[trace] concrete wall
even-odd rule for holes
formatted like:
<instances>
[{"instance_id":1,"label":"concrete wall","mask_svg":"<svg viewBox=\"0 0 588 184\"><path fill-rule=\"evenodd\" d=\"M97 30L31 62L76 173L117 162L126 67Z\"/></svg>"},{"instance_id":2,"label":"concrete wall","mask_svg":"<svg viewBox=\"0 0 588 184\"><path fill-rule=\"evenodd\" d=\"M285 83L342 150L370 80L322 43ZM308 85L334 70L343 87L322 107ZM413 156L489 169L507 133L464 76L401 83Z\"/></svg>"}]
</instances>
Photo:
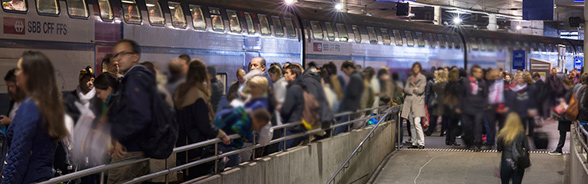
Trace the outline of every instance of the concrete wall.
<instances>
[{"instance_id":1,"label":"concrete wall","mask_svg":"<svg viewBox=\"0 0 588 184\"><path fill-rule=\"evenodd\" d=\"M577 139L574 125L572 125L570 141L570 159L567 159L572 163L568 164L569 166L570 176L569 180L571 184L583 184L588 183L588 170L587 165L584 161L588 156L586 152L582 149L581 144Z\"/></svg>"},{"instance_id":2,"label":"concrete wall","mask_svg":"<svg viewBox=\"0 0 588 184\"><path fill-rule=\"evenodd\" d=\"M254 161L242 163L237 168L230 168L219 174L210 176L206 176L186 182L187 183L209 184L226 183L259 184L284 184L288 183L323 184L327 182L353 151L370 131L372 126L339 135L333 137L290 149L286 152L278 152L265 157L259 158ZM386 122L381 124L369 140L351 160L348 168L344 169L336 178L335 183L365 183L381 162L382 162L386 155L393 151L395 139L395 123L391 122Z\"/></svg>"}]
</instances>

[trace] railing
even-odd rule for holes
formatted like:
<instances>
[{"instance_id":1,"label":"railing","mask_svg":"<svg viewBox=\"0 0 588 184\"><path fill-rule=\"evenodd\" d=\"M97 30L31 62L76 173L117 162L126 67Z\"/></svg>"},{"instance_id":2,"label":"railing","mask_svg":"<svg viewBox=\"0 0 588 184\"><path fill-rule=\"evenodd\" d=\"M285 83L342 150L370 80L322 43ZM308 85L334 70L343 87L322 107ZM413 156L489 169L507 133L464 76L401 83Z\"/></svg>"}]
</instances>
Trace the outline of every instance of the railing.
<instances>
[{"instance_id":1,"label":"railing","mask_svg":"<svg viewBox=\"0 0 588 184\"><path fill-rule=\"evenodd\" d=\"M389 114L393 113L392 112L391 108L390 108L386 110L384 115L379 115L377 116L382 116L385 118L380 118L378 121L368 134L360 143L347 159L330 179L327 183L327 184L331 184L335 179L338 174L342 171L352 158L354 156L358 153L361 147L368 141L371 136L379 126L382 122L382 121L387 119L386 118Z\"/></svg>"},{"instance_id":2,"label":"railing","mask_svg":"<svg viewBox=\"0 0 588 184\"><path fill-rule=\"evenodd\" d=\"M164 170L159 171L142 176L126 182L124 183L138 183L159 177L166 176L165 182L168 183L167 178L168 174L193 167L201 164L220 159L227 156L235 155L241 152L253 150L257 148L263 147L266 145L257 144L254 137L253 141L253 145L220 154L218 152L218 144L223 142L219 139L212 139L180 147L174 148L172 155L173 154L207 146L214 145L215 155L171 168L168 168L166 158L166 165ZM378 125L385 115L380 114L380 110L388 107L386 106L362 109L354 112L346 112L335 114L335 118L347 116L348 121L357 113L363 113L376 110L378 111L378 115L374 116L365 116L361 118L345 122L339 123L333 123L328 129L317 129L287 136L285 132L288 128L303 124L301 123L290 123L271 127L275 130L283 129L283 136L279 138L271 140L268 145L283 142L285 148L281 151L287 151L285 144L287 140L314 134L326 130L331 130L331 136L333 136L333 130L338 127L346 126L350 132L352 124L356 122L364 122L373 118L379 118ZM103 177L105 171L149 160L149 158L139 157L114 163L110 163L90 168L54 178L40 183L40 184L59 183L79 179L86 176L100 173ZM241 137L236 134L228 136L232 139L237 139ZM218 164L216 161L215 164L214 173L218 172Z\"/></svg>"},{"instance_id":3,"label":"railing","mask_svg":"<svg viewBox=\"0 0 588 184\"><path fill-rule=\"evenodd\" d=\"M588 146L587 144L588 132L582 124L581 122L575 121L572 127L571 133L570 144L570 157L568 160L569 162L567 170L569 171L568 176L569 183L586 183L588 180Z\"/></svg>"}]
</instances>

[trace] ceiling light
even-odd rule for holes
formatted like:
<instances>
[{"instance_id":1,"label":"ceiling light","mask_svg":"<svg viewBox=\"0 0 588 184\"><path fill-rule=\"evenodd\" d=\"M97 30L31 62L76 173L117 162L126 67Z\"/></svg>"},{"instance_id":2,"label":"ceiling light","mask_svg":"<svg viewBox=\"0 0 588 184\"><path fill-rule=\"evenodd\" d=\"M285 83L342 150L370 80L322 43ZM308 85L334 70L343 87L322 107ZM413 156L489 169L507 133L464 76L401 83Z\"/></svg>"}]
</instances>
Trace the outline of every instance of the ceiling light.
<instances>
[{"instance_id":1,"label":"ceiling light","mask_svg":"<svg viewBox=\"0 0 588 184\"><path fill-rule=\"evenodd\" d=\"M343 9L343 4L339 3L338 2L335 6L335 9L338 11L342 11Z\"/></svg>"},{"instance_id":2,"label":"ceiling light","mask_svg":"<svg viewBox=\"0 0 588 184\"><path fill-rule=\"evenodd\" d=\"M294 4L295 0L285 0L285 4L287 5L291 5Z\"/></svg>"},{"instance_id":3,"label":"ceiling light","mask_svg":"<svg viewBox=\"0 0 588 184\"><path fill-rule=\"evenodd\" d=\"M453 19L453 23L457 25L461 24L462 20L460 17L456 17L454 18Z\"/></svg>"},{"instance_id":4,"label":"ceiling light","mask_svg":"<svg viewBox=\"0 0 588 184\"><path fill-rule=\"evenodd\" d=\"M522 26L518 25L516 26L516 30L521 30L522 28Z\"/></svg>"}]
</instances>

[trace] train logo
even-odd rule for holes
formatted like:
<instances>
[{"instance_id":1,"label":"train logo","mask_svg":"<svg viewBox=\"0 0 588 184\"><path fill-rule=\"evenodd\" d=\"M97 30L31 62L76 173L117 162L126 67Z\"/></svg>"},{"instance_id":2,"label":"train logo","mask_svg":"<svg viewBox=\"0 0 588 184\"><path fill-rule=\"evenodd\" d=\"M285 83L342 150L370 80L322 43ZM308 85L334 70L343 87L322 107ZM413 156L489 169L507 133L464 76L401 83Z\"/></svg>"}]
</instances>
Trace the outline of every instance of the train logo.
<instances>
[{"instance_id":1,"label":"train logo","mask_svg":"<svg viewBox=\"0 0 588 184\"><path fill-rule=\"evenodd\" d=\"M5 34L16 34L25 35L25 28L24 24L25 20L24 18L18 18L4 17L4 21L3 30Z\"/></svg>"}]
</instances>

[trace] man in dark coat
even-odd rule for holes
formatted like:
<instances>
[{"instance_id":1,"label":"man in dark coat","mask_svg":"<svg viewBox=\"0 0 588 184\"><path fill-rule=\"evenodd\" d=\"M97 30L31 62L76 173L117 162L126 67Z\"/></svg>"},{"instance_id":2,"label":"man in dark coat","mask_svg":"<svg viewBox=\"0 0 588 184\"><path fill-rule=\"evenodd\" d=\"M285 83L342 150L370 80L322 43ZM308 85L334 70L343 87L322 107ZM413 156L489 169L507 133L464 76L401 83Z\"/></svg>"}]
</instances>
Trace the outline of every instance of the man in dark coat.
<instances>
[{"instance_id":1,"label":"man in dark coat","mask_svg":"<svg viewBox=\"0 0 588 184\"><path fill-rule=\"evenodd\" d=\"M324 89L320 81L321 77L319 74L311 70L306 70L302 76L302 80L306 87L307 92L314 96L317 101L318 101L319 105L319 118L323 128L327 128L330 126L330 122L333 120L334 116L332 111L329 107L329 105L325 94Z\"/></svg>"},{"instance_id":2,"label":"man in dark coat","mask_svg":"<svg viewBox=\"0 0 588 184\"><path fill-rule=\"evenodd\" d=\"M339 112L345 112L352 111L352 112L356 111L360 104L361 96L364 90L363 77L361 73L355 69L355 64L351 61L344 61L341 66L341 71L345 73L350 78L348 83L346 86L343 99L340 106ZM334 130L334 135L347 131L347 126L342 126L338 127ZM343 116L338 122L342 123L348 121L348 116Z\"/></svg>"},{"instance_id":3,"label":"man in dark coat","mask_svg":"<svg viewBox=\"0 0 588 184\"><path fill-rule=\"evenodd\" d=\"M214 66L207 66L207 69L211 85L210 84L211 92L211 97L210 101L212 106L215 113L218 112L218 108L219 104L222 94L224 86L223 85L216 77L216 72L217 74L216 67Z\"/></svg>"},{"instance_id":4,"label":"man in dark coat","mask_svg":"<svg viewBox=\"0 0 588 184\"><path fill-rule=\"evenodd\" d=\"M296 123L302 121L302 115L304 104L303 92L306 88L306 85L302 81L301 73L302 73L301 69L295 65L291 65L286 68L285 78L288 83L285 100L283 104L279 107L280 113L282 119L285 124L290 123ZM286 132L286 136L306 131L302 125L298 125L291 128L288 128ZM286 143L285 148L288 148L296 146L301 143L304 137L298 137L298 138L287 140ZM283 143L280 143L279 150L282 150L284 147Z\"/></svg>"},{"instance_id":5,"label":"man in dark coat","mask_svg":"<svg viewBox=\"0 0 588 184\"><path fill-rule=\"evenodd\" d=\"M482 129L483 125L484 109L487 105L488 101L488 89L486 83L483 79L483 74L482 70L478 65L474 65L471 69L471 76L462 79L461 88L458 99L459 102L457 112L462 114L462 119L464 131L464 141L467 147L475 146L473 151L480 151L482 143Z\"/></svg>"}]
</instances>

